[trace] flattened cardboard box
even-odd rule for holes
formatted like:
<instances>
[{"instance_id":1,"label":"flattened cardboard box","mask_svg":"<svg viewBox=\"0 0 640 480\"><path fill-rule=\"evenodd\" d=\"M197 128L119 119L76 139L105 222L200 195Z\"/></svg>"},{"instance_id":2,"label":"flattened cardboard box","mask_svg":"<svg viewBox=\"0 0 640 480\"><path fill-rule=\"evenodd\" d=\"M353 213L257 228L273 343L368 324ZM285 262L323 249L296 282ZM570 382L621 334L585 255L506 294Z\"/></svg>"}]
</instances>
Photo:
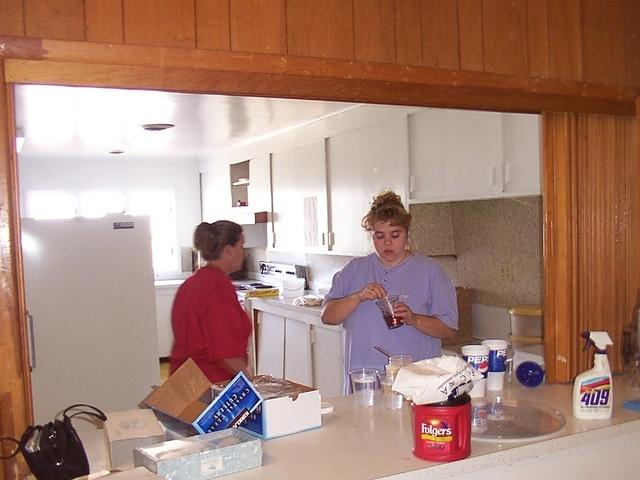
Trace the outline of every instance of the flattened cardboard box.
<instances>
[{"instance_id":1,"label":"flattened cardboard box","mask_svg":"<svg viewBox=\"0 0 640 480\"><path fill-rule=\"evenodd\" d=\"M210 433L166 442L148 447L137 448L134 452L135 465L145 467L163 477L173 480L205 480L261 466L262 462L262 454L261 441L253 436L236 429L227 429Z\"/></svg>"},{"instance_id":2,"label":"flattened cardboard box","mask_svg":"<svg viewBox=\"0 0 640 480\"><path fill-rule=\"evenodd\" d=\"M164 383L154 390L145 398L144 403L155 410L162 422L172 430L177 426L185 436L220 430L235 426L247 417L262 402L262 398L245 375L240 371L214 399L211 383L193 360L189 359L172 374ZM187 425L186 430L178 425L165 423L166 416Z\"/></svg>"},{"instance_id":3,"label":"flattened cardboard box","mask_svg":"<svg viewBox=\"0 0 640 480\"><path fill-rule=\"evenodd\" d=\"M134 409L107 413L107 420L104 425L104 432L109 452L112 470L133 468L133 448L156 444L165 440L164 432L154 413L151 409Z\"/></svg>"}]
</instances>

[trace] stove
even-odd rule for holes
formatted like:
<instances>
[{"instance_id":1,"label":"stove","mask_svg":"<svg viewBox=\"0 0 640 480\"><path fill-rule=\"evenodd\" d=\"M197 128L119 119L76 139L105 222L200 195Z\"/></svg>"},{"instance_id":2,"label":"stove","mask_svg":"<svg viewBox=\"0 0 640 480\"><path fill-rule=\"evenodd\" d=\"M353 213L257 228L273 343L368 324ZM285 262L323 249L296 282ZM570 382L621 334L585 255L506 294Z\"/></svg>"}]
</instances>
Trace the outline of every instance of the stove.
<instances>
[{"instance_id":1,"label":"stove","mask_svg":"<svg viewBox=\"0 0 640 480\"><path fill-rule=\"evenodd\" d=\"M306 267L297 265L260 261L259 266L260 272L259 279L241 279L232 281L235 287L239 299L258 297L268 297L279 296L282 283L285 278L293 278L297 277L306 279Z\"/></svg>"},{"instance_id":2,"label":"stove","mask_svg":"<svg viewBox=\"0 0 640 480\"><path fill-rule=\"evenodd\" d=\"M232 282L234 284L238 297L243 299L246 298L258 297L279 296L279 289L277 286L253 280L236 280Z\"/></svg>"}]
</instances>

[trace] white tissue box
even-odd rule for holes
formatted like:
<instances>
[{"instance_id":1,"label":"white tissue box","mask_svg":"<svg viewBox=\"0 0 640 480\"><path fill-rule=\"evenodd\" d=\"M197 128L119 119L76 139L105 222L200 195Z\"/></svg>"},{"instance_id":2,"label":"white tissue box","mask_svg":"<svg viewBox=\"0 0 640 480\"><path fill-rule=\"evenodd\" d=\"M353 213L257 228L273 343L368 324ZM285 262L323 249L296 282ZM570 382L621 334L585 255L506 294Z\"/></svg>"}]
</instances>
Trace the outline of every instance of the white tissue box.
<instances>
[{"instance_id":1,"label":"white tissue box","mask_svg":"<svg viewBox=\"0 0 640 480\"><path fill-rule=\"evenodd\" d=\"M160 476L150 471L144 467L137 467L135 468L129 469L122 471L117 471L103 476L95 477L101 480L165 480Z\"/></svg>"},{"instance_id":2,"label":"white tissue box","mask_svg":"<svg viewBox=\"0 0 640 480\"><path fill-rule=\"evenodd\" d=\"M135 466L143 466L155 473L167 479L176 480L205 480L261 466L262 462L261 440L234 428L230 428L206 434L169 441L153 446L138 448L134 451Z\"/></svg>"},{"instance_id":3,"label":"white tissue box","mask_svg":"<svg viewBox=\"0 0 640 480\"><path fill-rule=\"evenodd\" d=\"M153 411L149 409L134 409L130 410L107 413L107 420L104 425L104 432L108 448L112 470L129 468L133 467L133 454L134 448L156 444L165 440L165 434Z\"/></svg>"}]
</instances>

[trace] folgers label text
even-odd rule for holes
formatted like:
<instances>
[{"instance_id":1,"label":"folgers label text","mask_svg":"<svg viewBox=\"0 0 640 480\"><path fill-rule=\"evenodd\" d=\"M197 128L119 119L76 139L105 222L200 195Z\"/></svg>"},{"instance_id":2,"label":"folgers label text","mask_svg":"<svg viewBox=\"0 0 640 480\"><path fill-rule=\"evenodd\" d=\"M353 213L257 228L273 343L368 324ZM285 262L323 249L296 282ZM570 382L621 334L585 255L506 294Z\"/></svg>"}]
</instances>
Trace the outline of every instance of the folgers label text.
<instances>
[{"instance_id":1,"label":"folgers label text","mask_svg":"<svg viewBox=\"0 0 640 480\"><path fill-rule=\"evenodd\" d=\"M448 422L439 420L430 420L429 422L421 424L421 439L425 441L444 443L451 442L453 433L452 429Z\"/></svg>"}]
</instances>

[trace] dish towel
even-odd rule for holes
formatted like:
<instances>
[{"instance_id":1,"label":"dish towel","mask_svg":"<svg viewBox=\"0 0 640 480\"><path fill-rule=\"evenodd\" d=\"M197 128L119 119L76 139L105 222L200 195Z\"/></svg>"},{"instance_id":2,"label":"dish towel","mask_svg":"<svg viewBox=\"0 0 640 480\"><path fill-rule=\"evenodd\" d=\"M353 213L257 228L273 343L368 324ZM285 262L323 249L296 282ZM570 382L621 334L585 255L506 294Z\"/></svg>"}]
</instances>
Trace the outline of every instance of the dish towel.
<instances>
[{"instance_id":1,"label":"dish towel","mask_svg":"<svg viewBox=\"0 0 640 480\"><path fill-rule=\"evenodd\" d=\"M323 297L318 295L310 294L301 296L294 298L293 304L297 306L321 306L323 301Z\"/></svg>"}]
</instances>

